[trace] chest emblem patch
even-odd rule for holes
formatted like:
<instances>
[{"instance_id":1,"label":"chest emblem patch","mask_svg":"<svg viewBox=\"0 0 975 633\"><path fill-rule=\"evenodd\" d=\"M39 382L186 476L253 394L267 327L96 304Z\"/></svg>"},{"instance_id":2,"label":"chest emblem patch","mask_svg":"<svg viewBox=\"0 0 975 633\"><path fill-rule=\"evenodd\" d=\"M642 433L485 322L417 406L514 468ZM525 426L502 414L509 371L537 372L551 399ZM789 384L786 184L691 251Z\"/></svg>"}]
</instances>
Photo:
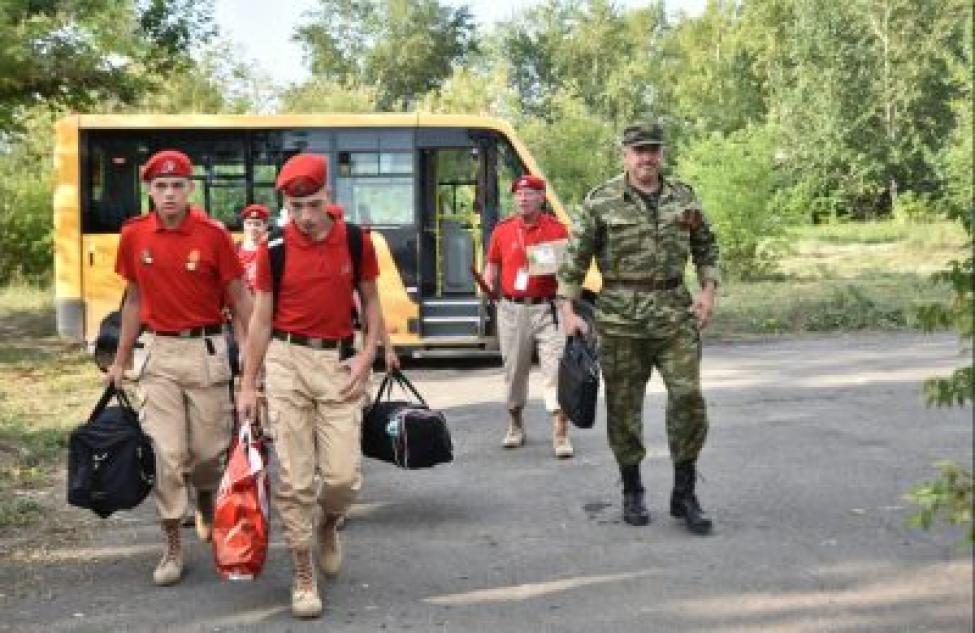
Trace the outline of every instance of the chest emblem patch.
<instances>
[{"instance_id":1,"label":"chest emblem patch","mask_svg":"<svg viewBox=\"0 0 975 633\"><path fill-rule=\"evenodd\" d=\"M188 258L186 264L186 269L191 272L197 270L200 258L200 254L199 250L195 249L189 253Z\"/></svg>"},{"instance_id":2,"label":"chest emblem patch","mask_svg":"<svg viewBox=\"0 0 975 633\"><path fill-rule=\"evenodd\" d=\"M141 262L145 265L151 265L153 262L151 251L147 248L142 251L140 258Z\"/></svg>"}]
</instances>

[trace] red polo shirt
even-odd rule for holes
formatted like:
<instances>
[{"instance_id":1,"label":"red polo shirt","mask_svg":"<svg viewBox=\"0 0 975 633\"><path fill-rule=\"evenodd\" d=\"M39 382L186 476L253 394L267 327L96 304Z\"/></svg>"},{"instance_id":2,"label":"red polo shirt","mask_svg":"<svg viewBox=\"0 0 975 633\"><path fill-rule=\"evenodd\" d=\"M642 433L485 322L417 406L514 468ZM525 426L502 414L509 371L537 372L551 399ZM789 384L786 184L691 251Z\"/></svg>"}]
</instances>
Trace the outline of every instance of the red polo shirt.
<instances>
[{"instance_id":1,"label":"red polo shirt","mask_svg":"<svg viewBox=\"0 0 975 633\"><path fill-rule=\"evenodd\" d=\"M251 250L244 247L243 242L237 246L236 250L238 258L244 273L244 281L249 290L253 290L256 283L256 266L258 247Z\"/></svg>"},{"instance_id":2,"label":"red polo shirt","mask_svg":"<svg viewBox=\"0 0 975 633\"><path fill-rule=\"evenodd\" d=\"M192 209L176 229L165 229L155 212L128 221L122 228L116 260L116 273L139 286L141 301L140 320L153 330L174 331L220 323L222 319L221 312L227 285L242 276L242 270L235 253L231 235L221 223L210 219L200 209Z\"/></svg>"},{"instance_id":3,"label":"red polo shirt","mask_svg":"<svg viewBox=\"0 0 975 633\"><path fill-rule=\"evenodd\" d=\"M557 286L556 275L530 276L525 291L515 290L515 280L519 269L528 267L526 248L531 245L568 238L568 232L565 226L554 216L543 211L533 225L526 224L520 216L513 216L497 224L491 236L487 256L487 262L501 266L501 290L504 295L516 297L546 297L555 295Z\"/></svg>"},{"instance_id":4,"label":"red polo shirt","mask_svg":"<svg viewBox=\"0 0 975 633\"><path fill-rule=\"evenodd\" d=\"M286 251L285 265L273 323L275 329L306 336L329 339L342 339L354 334L351 316L353 304L353 286L351 258L348 248L345 221L337 218L324 240L316 242L297 229L293 223L286 224L283 233ZM368 232L363 230L360 276L363 281L375 280L379 273L378 261ZM273 287L267 243L262 243L258 249L256 289L262 292L272 292Z\"/></svg>"}]
</instances>

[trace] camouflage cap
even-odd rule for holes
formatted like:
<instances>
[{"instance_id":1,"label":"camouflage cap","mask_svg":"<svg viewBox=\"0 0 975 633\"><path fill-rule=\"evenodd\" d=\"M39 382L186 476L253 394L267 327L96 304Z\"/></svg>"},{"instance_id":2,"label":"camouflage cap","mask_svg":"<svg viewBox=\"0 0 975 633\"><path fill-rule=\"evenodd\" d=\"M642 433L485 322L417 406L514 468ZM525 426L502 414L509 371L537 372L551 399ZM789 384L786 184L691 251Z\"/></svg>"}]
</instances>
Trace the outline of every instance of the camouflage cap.
<instances>
[{"instance_id":1,"label":"camouflage cap","mask_svg":"<svg viewBox=\"0 0 975 633\"><path fill-rule=\"evenodd\" d=\"M625 128L623 132L622 143L623 146L664 145L664 139L663 128L659 124L653 123L635 123Z\"/></svg>"}]
</instances>

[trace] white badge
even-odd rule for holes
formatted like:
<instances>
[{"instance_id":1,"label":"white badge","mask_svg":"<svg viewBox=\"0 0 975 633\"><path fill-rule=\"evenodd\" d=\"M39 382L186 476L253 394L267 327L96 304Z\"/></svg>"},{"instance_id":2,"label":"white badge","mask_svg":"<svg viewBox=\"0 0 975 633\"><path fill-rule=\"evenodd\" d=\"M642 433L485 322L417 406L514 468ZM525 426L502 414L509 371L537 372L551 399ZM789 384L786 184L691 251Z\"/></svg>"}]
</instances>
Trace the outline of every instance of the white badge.
<instances>
[{"instance_id":1,"label":"white badge","mask_svg":"<svg viewBox=\"0 0 975 633\"><path fill-rule=\"evenodd\" d=\"M522 292L527 290L529 278L528 270L525 268L520 268L517 273L514 282L514 286L515 290Z\"/></svg>"}]
</instances>

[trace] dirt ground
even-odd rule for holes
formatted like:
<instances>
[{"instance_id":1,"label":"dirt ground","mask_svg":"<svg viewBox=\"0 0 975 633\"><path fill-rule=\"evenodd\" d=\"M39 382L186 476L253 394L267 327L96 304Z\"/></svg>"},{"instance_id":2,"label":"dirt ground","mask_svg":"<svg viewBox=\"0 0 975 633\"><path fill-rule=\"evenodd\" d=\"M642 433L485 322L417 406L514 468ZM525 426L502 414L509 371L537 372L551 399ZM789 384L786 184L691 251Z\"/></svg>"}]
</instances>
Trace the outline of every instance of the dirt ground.
<instances>
[{"instance_id":1,"label":"dirt ground","mask_svg":"<svg viewBox=\"0 0 975 633\"><path fill-rule=\"evenodd\" d=\"M560 463L551 457L550 432L534 375L527 447L509 452L500 448L503 426L500 370L491 364L426 363L407 370L431 405L446 411L455 444L455 463L425 471L401 471L381 462L365 462L365 487L344 534L347 561L339 578L321 584L327 610L321 621L294 622L287 608L290 567L276 524L266 571L254 582L225 582L215 575L209 550L187 530L188 568L182 584L161 590L150 583L160 543L151 503L102 521L63 504L61 487L49 492L50 512L41 526L0 535L0 631L395 631L446 632L843 631L972 631L972 556L957 530L920 531L906 525L911 509L903 493L936 473L931 464L945 458L972 464L972 409L927 409L920 398L920 380L963 364L957 340L950 335L880 334L708 346L705 351L705 383L712 429L700 465L699 496L717 523L711 537L693 537L665 513L672 476L663 429L663 389L654 377L645 404L645 436L650 453L643 469L654 521L646 528L632 528L620 522L619 477L605 439L604 410L593 430L573 432L577 458Z\"/></svg>"}]
</instances>

